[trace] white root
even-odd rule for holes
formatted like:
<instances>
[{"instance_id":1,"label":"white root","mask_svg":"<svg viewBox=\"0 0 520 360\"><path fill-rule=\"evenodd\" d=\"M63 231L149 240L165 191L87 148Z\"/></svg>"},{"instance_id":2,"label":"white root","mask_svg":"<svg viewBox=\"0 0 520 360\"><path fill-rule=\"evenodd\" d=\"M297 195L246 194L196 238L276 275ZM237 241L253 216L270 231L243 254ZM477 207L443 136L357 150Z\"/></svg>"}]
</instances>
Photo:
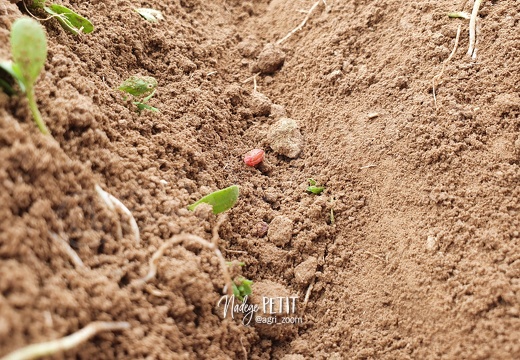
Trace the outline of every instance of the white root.
<instances>
[{"instance_id":1,"label":"white root","mask_svg":"<svg viewBox=\"0 0 520 360\"><path fill-rule=\"evenodd\" d=\"M1 360L25 360L36 359L44 356L51 355L71 349L79 345L98 333L105 331L111 331L129 329L130 324L126 322L93 322L80 330L72 334L59 339L30 345L13 352L0 359Z\"/></svg>"},{"instance_id":2,"label":"white root","mask_svg":"<svg viewBox=\"0 0 520 360\"><path fill-rule=\"evenodd\" d=\"M149 263L150 268L148 273L143 278L134 280L129 286L140 287L144 286L147 282L155 277L157 273L157 268L158 262L168 248L186 241L190 242L194 242L210 250L214 251L218 259L219 259L223 274L225 285L223 292L231 295L232 291L232 281L228 271L228 267L222 254L216 245L198 236L190 234L180 234L174 236L160 246L158 250L153 255Z\"/></svg>"},{"instance_id":3,"label":"white root","mask_svg":"<svg viewBox=\"0 0 520 360\"><path fill-rule=\"evenodd\" d=\"M478 12L481 4L482 0L475 0L473 8L470 19L469 28L469 42L468 55L473 57L474 59L476 56L476 51L475 47L476 43L476 25Z\"/></svg>"},{"instance_id":4,"label":"white root","mask_svg":"<svg viewBox=\"0 0 520 360\"><path fill-rule=\"evenodd\" d=\"M85 269L87 268L82 261L78 254L72 249L70 245L64 238L53 232L49 232L50 237L54 240L55 244L68 256L76 269Z\"/></svg>"},{"instance_id":5,"label":"white root","mask_svg":"<svg viewBox=\"0 0 520 360\"><path fill-rule=\"evenodd\" d=\"M285 36L281 39L276 42L277 45L279 45L289 38L294 34L299 31L304 27L306 23L309 19L312 13L321 2L323 2L326 7L326 2L323 0L319 0L315 2L307 13L306 17L304 19L297 27L292 30Z\"/></svg>"},{"instance_id":6,"label":"white root","mask_svg":"<svg viewBox=\"0 0 520 360\"><path fill-rule=\"evenodd\" d=\"M126 206L118 199L104 190L102 190L100 186L96 184L95 189L98 194L103 201L109 209L115 212L117 208L126 215L128 216L130 226L134 235L135 240L138 245L140 242L140 235L138 226L136 221L132 214ZM120 231L118 227L118 236ZM121 238L122 236L122 230L121 232Z\"/></svg>"},{"instance_id":7,"label":"white root","mask_svg":"<svg viewBox=\"0 0 520 360\"><path fill-rule=\"evenodd\" d=\"M308 301L312 292L316 278L315 276L314 276L306 292L306 294L304 298L303 307L303 311L305 311Z\"/></svg>"},{"instance_id":8,"label":"white root","mask_svg":"<svg viewBox=\"0 0 520 360\"><path fill-rule=\"evenodd\" d=\"M442 66L441 71L435 76L434 77L432 81L432 89L435 106L437 108L436 87L438 85L437 83L441 78L444 72L446 66L452 58L456 52L458 45L460 37L461 29L461 25L459 25L457 29L457 32L453 49L449 56L444 62Z\"/></svg>"}]
</instances>

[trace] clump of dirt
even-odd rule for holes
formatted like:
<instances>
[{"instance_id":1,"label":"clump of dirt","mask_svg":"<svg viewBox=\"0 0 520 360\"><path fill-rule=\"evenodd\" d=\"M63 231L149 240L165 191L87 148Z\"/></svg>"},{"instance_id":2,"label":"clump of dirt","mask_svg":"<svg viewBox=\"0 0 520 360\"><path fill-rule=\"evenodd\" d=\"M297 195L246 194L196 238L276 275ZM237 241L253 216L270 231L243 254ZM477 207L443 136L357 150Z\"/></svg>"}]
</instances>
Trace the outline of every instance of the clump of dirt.
<instances>
[{"instance_id":1,"label":"clump of dirt","mask_svg":"<svg viewBox=\"0 0 520 360\"><path fill-rule=\"evenodd\" d=\"M66 358L247 358L251 359L432 358L508 359L520 357L520 281L520 190L519 61L518 57L520 6L516 1L484 2L479 10L477 59L466 56L468 21L446 17L449 11L472 11L470 2L461 9L451 1L396 1L289 2L277 0L147 2L144 6L160 10L166 19L150 24L133 10L134 2L60 1L91 20L96 30L89 35L71 36L54 21L43 22L50 43L47 63L36 85L37 104L54 138L42 136L32 122L24 96L0 96L0 357L29 344L65 337L94 321L128 321L131 329L102 333L62 355ZM148 273L150 257L172 236L184 233L217 242L233 273L256 281L255 299L298 296L293 323L280 328L265 324L244 326L241 316L225 316L218 304L224 289L224 278L214 253L194 243L180 244L167 250L158 262L157 275L140 289L129 285ZM240 201L220 219L207 211L190 212L185 207L209 192L234 184L240 185ZM149 103L161 112L139 111L116 87L132 75L156 77L158 90ZM281 118L297 119L299 138L305 141L294 157L270 147L269 132ZM0 58L9 59L9 30L14 20L26 12L20 1L5 2L0 19ZM107 208L95 191L96 183L127 206L137 221L142 241L136 242L126 217ZM436 85L437 104L433 101L432 82L453 49L458 24L463 27L459 47ZM265 160L255 168L244 164L243 155L256 147L265 150ZM86 266L81 270L56 241L56 236L68 243ZM306 192L309 177L326 187L321 196ZM307 19L303 26L280 44L273 46Z\"/></svg>"}]
</instances>

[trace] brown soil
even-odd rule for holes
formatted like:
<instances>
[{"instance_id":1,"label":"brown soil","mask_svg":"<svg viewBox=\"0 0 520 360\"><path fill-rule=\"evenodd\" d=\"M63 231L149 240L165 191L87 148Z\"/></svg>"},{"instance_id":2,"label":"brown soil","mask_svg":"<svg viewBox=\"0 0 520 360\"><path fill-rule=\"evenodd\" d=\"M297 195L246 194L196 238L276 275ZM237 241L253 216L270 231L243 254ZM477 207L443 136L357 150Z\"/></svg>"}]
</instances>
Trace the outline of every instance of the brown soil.
<instances>
[{"instance_id":1,"label":"brown soil","mask_svg":"<svg viewBox=\"0 0 520 360\"><path fill-rule=\"evenodd\" d=\"M460 10L460 1L330 0L317 6L305 26L278 47L262 48L284 37L303 20L314 1L257 0L249 2L236 0L116 1L63 1L59 1L89 18L97 28L92 34L76 37L65 33L55 20L43 22L49 39L48 61L36 87L39 108L56 141L37 132L23 97L0 95L0 356L29 344L61 338L95 321L129 321L130 330L103 333L55 358L86 359L476 359L520 359L520 44L520 2L512 0L482 2L477 60L467 57L468 21L448 18L446 12ZM257 283L256 288L297 295L303 323L284 332L223 317L218 305L224 283L217 259L212 252L190 243L169 249L159 262L157 276L142 290L128 285L146 274L150 257L172 235L189 232L209 240L218 218L203 212L191 213L185 207L207 193L234 184L241 186L240 200L220 227L220 246L226 259L246 262L241 274ZM278 155L267 145L268 129L284 114L298 122L305 144L296 158ZM141 112L115 88L125 79L137 74L156 77L159 85L150 103L162 112ZM142 240L137 245L125 218L106 209L94 189L95 183L118 198L134 213ZM0 1L0 58L9 59L8 35L12 22L24 13L21 3ZM453 49L457 25L463 25L459 48L447 66L437 91L437 109L433 101L432 81ZM55 232L68 241L89 269L77 269L51 236ZM131 10L135 5L162 10L166 20L152 25ZM265 163L257 169L245 166L241 156L254 148L266 149ZM319 197L305 192L308 177L327 187ZM256 90L270 99L263 98L253 91L252 71L259 71ZM305 310L302 303L309 285L313 284ZM471 12L472 0L463 9Z\"/></svg>"}]
</instances>

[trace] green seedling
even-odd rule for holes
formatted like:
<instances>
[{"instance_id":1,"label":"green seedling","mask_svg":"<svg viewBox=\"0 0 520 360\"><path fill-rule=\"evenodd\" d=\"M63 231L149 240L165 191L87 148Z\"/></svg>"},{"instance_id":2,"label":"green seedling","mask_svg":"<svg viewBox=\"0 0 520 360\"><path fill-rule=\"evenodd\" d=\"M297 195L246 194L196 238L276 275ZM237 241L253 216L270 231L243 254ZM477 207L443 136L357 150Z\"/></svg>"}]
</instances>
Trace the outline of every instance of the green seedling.
<instances>
[{"instance_id":1,"label":"green seedling","mask_svg":"<svg viewBox=\"0 0 520 360\"><path fill-rule=\"evenodd\" d=\"M153 96L155 93L157 85L157 81L154 77L146 76L132 76L126 80L117 88L120 90L137 98L143 98L132 103L137 106L139 111L146 109L155 112L160 111L156 108L146 104Z\"/></svg>"},{"instance_id":2,"label":"green seedling","mask_svg":"<svg viewBox=\"0 0 520 360\"><path fill-rule=\"evenodd\" d=\"M42 133L46 135L50 134L41 116L36 103L34 91L34 85L45 63L47 55L47 41L44 30L38 22L30 18L24 17L16 20L12 27L10 36L11 50L13 61L4 61L0 62L0 67L11 75L17 82L22 93L25 93L31 113L35 122Z\"/></svg>"},{"instance_id":3,"label":"green seedling","mask_svg":"<svg viewBox=\"0 0 520 360\"><path fill-rule=\"evenodd\" d=\"M164 18L161 12L161 11L150 8L135 8L137 9L133 9L138 13L145 19L150 22L157 22L160 20L164 20Z\"/></svg>"},{"instance_id":4,"label":"green seedling","mask_svg":"<svg viewBox=\"0 0 520 360\"><path fill-rule=\"evenodd\" d=\"M233 281L232 286L233 290L233 294L238 300L243 301L244 297L252 294L252 291L251 286L253 283L253 281L247 279L241 276L239 276Z\"/></svg>"},{"instance_id":5,"label":"green seedling","mask_svg":"<svg viewBox=\"0 0 520 360\"><path fill-rule=\"evenodd\" d=\"M208 204L212 206L214 214L218 214L223 212L231 208L235 204L238 199L239 195L239 188L236 184L227 188L217 191L205 196L193 204L188 206L188 210L193 211L196 207L202 203Z\"/></svg>"},{"instance_id":6,"label":"green seedling","mask_svg":"<svg viewBox=\"0 0 520 360\"><path fill-rule=\"evenodd\" d=\"M325 189L325 187L320 186L316 186L317 182L313 179L310 178L309 180L308 178L309 184L308 188L307 186L307 191L314 194L318 195L322 193Z\"/></svg>"},{"instance_id":7,"label":"green seedling","mask_svg":"<svg viewBox=\"0 0 520 360\"><path fill-rule=\"evenodd\" d=\"M33 0L31 7L33 8L40 9L51 15L51 18L56 18L62 27L66 30L76 35L83 33L86 34L90 33L94 30L94 26L89 20L82 16L76 13L70 9L64 6L52 3L47 6L45 0Z\"/></svg>"},{"instance_id":8,"label":"green seedling","mask_svg":"<svg viewBox=\"0 0 520 360\"><path fill-rule=\"evenodd\" d=\"M457 12L451 12L446 15L451 18L462 18L468 20L470 19L470 14L466 12L459 11Z\"/></svg>"}]
</instances>

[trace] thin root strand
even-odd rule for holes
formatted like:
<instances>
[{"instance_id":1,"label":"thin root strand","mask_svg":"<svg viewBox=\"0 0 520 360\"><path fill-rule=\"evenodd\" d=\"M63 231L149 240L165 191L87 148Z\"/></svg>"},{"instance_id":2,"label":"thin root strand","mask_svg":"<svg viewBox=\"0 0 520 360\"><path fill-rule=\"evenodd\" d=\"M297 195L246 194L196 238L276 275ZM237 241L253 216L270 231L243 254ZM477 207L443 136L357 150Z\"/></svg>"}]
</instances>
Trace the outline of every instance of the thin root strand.
<instances>
[{"instance_id":1,"label":"thin root strand","mask_svg":"<svg viewBox=\"0 0 520 360\"><path fill-rule=\"evenodd\" d=\"M174 236L160 246L159 248L152 256L149 263L150 268L147 274L143 278L132 281L130 285L131 286L139 288L145 285L147 282L155 277L157 273L157 266L160 259L168 248L183 242L194 242L214 252L219 260L222 269L225 285L223 292L232 295L232 282L226 262L221 252L216 245L198 236L190 234L180 234Z\"/></svg>"},{"instance_id":2,"label":"thin root strand","mask_svg":"<svg viewBox=\"0 0 520 360\"><path fill-rule=\"evenodd\" d=\"M134 217L128 208L118 199L112 195L105 191L98 185L96 183L95 189L100 197L110 210L114 211L118 209L126 215L129 219L129 223L131 228L134 235L134 239L138 245L140 242L140 234L138 226L136 221ZM118 235L120 230L118 229Z\"/></svg>"},{"instance_id":3,"label":"thin root strand","mask_svg":"<svg viewBox=\"0 0 520 360\"><path fill-rule=\"evenodd\" d=\"M44 356L51 355L71 349L78 346L93 336L100 332L122 330L130 328L130 324L127 322L93 322L80 330L72 334L59 339L30 345L13 352L0 359L1 360L25 360L36 359Z\"/></svg>"}]
</instances>

